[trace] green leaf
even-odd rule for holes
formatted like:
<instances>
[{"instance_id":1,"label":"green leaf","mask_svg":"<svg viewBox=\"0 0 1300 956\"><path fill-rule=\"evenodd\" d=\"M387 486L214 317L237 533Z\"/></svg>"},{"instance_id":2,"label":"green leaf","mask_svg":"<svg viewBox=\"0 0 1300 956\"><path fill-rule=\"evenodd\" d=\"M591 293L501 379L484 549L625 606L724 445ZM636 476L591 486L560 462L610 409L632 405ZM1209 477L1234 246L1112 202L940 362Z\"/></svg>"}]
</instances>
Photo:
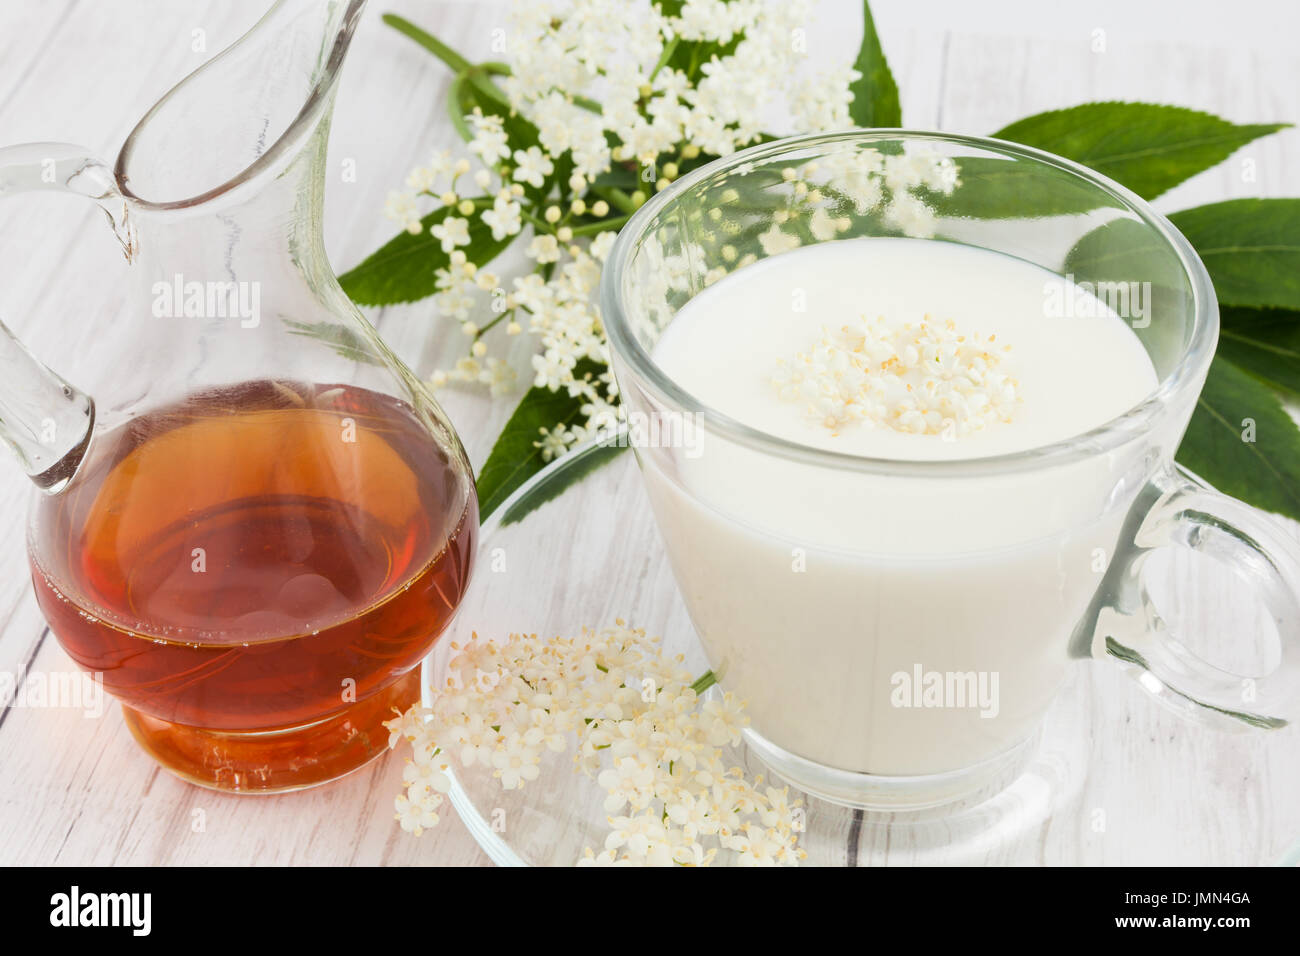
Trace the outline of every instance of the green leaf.
<instances>
[{"instance_id":1,"label":"green leaf","mask_svg":"<svg viewBox=\"0 0 1300 956\"><path fill-rule=\"evenodd\" d=\"M1093 281L1108 279L1136 279L1139 271L1148 270L1157 263L1164 265L1160 272L1170 274L1167 279L1183 275L1182 265L1147 223L1131 218L1119 218L1103 224L1083 235L1068 252L1065 261L1066 270Z\"/></svg>"},{"instance_id":2,"label":"green leaf","mask_svg":"<svg viewBox=\"0 0 1300 956\"><path fill-rule=\"evenodd\" d=\"M505 96L492 82L491 77L506 69L497 64L479 64L460 74L452 84L448 104L454 126L467 143L473 136L464 118L477 108L485 115L495 115L501 118L511 151L525 150L540 145L540 135L536 126L520 114L512 111ZM572 166L569 152L565 151L555 162L553 170L540 187L524 185L525 195L536 204L547 198L556 185L565 191ZM513 165L513 160L503 160L504 165Z\"/></svg>"},{"instance_id":3,"label":"green leaf","mask_svg":"<svg viewBox=\"0 0 1300 956\"><path fill-rule=\"evenodd\" d=\"M1300 517L1300 432L1271 388L1233 362L1241 355L1233 350L1229 333L1256 319L1262 324L1270 316L1225 308L1225 334L1178 454L1178 460L1221 490L1251 504L1293 517ZM1065 268L1078 282L1151 282L1150 323L1134 330L1161 369L1178 362L1183 350L1183 323L1162 321L1160 317L1184 314L1192 307L1191 292L1179 260L1145 224L1131 219L1119 219L1104 225L1082 237L1066 258ZM1267 367L1270 375L1284 374L1289 360L1281 359ZM1254 442L1242 440L1248 429L1247 419L1254 421ZM1290 363L1293 377L1300 366Z\"/></svg>"},{"instance_id":4,"label":"green leaf","mask_svg":"<svg viewBox=\"0 0 1300 956\"><path fill-rule=\"evenodd\" d=\"M572 452L562 457L563 467L557 469L548 480L544 481L511 505L502 518L502 525L515 523L545 503L557 497L565 490L603 465L613 460L627 447L626 443L621 445L612 440L581 451Z\"/></svg>"},{"instance_id":5,"label":"green leaf","mask_svg":"<svg viewBox=\"0 0 1300 956\"><path fill-rule=\"evenodd\" d=\"M863 0L864 27L862 42L854 67L862 76L850 87L854 97L850 105L850 116L857 125L863 127L901 127L902 119L898 88L887 63L874 22L869 3Z\"/></svg>"},{"instance_id":6,"label":"green leaf","mask_svg":"<svg viewBox=\"0 0 1300 956\"><path fill-rule=\"evenodd\" d=\"M1197 207L1172 214L1170 219L1192 244L1210 273L1220 302L1226 305L1282 308L1300 310L1300 199L1238 199Z\"/></svg>"},{"instance_id":7,"label":"green leaf","mask_svg":"<svg viewBox=\"0 0 1300 956\"><path fill-rule=\"evenodd\" d=\"M610 187L628 190L635 190L641 186L641 179L637 169L626 165L617 165L603 173L598 174L592 184L598 188Z\"/></svg>"},{"instance_id":8,"label":"green leaf","mask_svg":"<svg viewBox=\"0 0 1300 956\"><path fill-rule=\"evenodd\" d=\"M693 81L699 79L701 67L715 57L721 59L734 53L742 38L742 34L738 32L724 43L708 40L679 40L669 43L665 50L666 55L661 64L683 72ZM684 7L684 0L652 0L653 5L666 18L674 19L680 16Z\"/></svg>"},{"instance_id":9,"label":"green leaf","mask_svg":"<svg viewBox=\"0 0 1300 956\"><path fill-rule=\"evenodd\" d=\"M328 346L344 359L368 365L381 366L386 363L376 349L373 342L364 334L364 329L360 331L350 326L339 323L327 322L303 322L285 319L285 323L292 334L314 338Z\"/></svg>"},{"instance_id":10,"label":"green leaf","mask_svg":"<svg viewBox=\"0 0 1300 956\"><path fill-rule=\"evenodd\" d=\"M436 56L450 68L454 73L459 74L471 68L472 64L461 55L438 39L407 20L394 14L386 14L381 17L383 22L407 36Z\"/></svg>"},{"instance_id":11,"label":"green leaf","mask_svg":"<svg viewBox=\"0 0 1300 956\"><path fill-rule=\"evenodd\" d=\"M1147 103L1097 102L1037 114L1018 121L994 133L994 137L1034 147L1074 160L1118 181L1147 200L1155 197L1186 179L1221 162L1240 147L1257 138L1283 129L1291 124L1237 125L1210 114L1181 107Z\"/></svg>"},{"instance_id":12,"label":"green leaf","mask_svg":"<svg viewBox=\"0 0 1300 956\"><path fill-rule=\"evenodd\" d=\"M467 74L461 73L454 78L448 91L447 104L448 115L453 127L464 142L468 143L474 138L474 134L465 116L472 111L472 106L468 105L465 89L467 82Z\"/></svg>"},{"instance_id":13,"label":"green leaf","mask_svg":"<svg viewBox=\"0 0 1300 956\"><path fill-rule=\"evenodd\" d=\"M414 301L432 295L436 290L435 270L449 266L450 255L442 251L440 240L430 234L429 229L455 211L445 206L423 217L421 233L415 234L403 231L354 268L339 277L340 285L358 305L385 305ZM475 214L468 217L470 244L458 247L476 265L483 266L505 249L515 237L508 236L501 240L493 240L490 228Z\"/></svg>"},{"instance_id":14,"label":"green leaf","mask_svg":"<svg viewBox=\"0 0 1300 956\"><path fill-rule=\"evenodd\" d=\"M1068 171L1045 166L1027 169L1025 165L1012 159L990 156L970 156L957 158L960 180L958 187L949 195L927 190L925 194L926 201L939 216L985 219L1035 218L1079 214L1109 206L1118 206L1118 201Z\"/></svg>"},{"instance_id":15,"label":"green leaf","mask_svg":"<svg viewBox=\"0 0 1300 956\"><path fill-rule=\"evenodd\" d=\"M1300 397L1300 312L1276 309L1255 309L1228 307L1222 311L1222 323L1217 354L1276 388Z\"/></svg>"},{"instance_id":16,"label":"green leaf","mask_svg":"<svg viewBox=\"0 0 1300 956\"><path fill-rule=\"evenodd\" d=\"M485 519L522 484L545 466L541 450L533 445L540 439L540 430L553 428L558 425L571 426L581 417L581 407L587 400L580 396L570 396L566 390L555 391L534 385L524 396L499 435L478 477L477 484L481 520ZM574 369L575 378L599 374L605 367L584 359Z\"/></svg>"},{"instance_id":17,"label":"green leaf","mask_svg":"<svg viewBox=\"0 0 1300 956\"><path fill-rule=\"evenodd\" d=\"M1176 304L1189 308L1191 303L1191 286L1182 260L1174 249L1147 223L1133 218L1118 218L1084 234L1067 254L1064 263L1064 271L1076 281L1130 283L1150 282L1156 290L1181 296L1177 303L1168 299L1163 303L1166 309Z\"/></svg>"},{"instance_id":18,"label":"green leaf","mask_svg":"<svg viewBox=\"0 0 1300 956\"><path fill-rule=\"evenodd\" d=\"M452 89L448 107L454 118L458 112L461 120L457 127L467 142L471 137L467 128L463 128L463 117L472 113L477 106L484 115L496 115L502 119L510 147L514 149L527 149L540 143L538 129L529 120L511 110L505 97L492 81L491 76L497 74L500 68L492 64L481 64L469 68L458 75Z\"/></svg>"},{"instance_id":19,"label":"green leaf","mask_svg":"<svg viewBox=\"0 0 1300 956\"><path fill-rule=\"evenodd\" d=\"M1157 368L1168 368L1179 361L1184 349L1184 322L1168 318L1189 315L1194 308L1194 294L1181 258L1148 224L1135 219L1121 218L1104 224L1081 237L1067 255L1061 271L1077 283L1091 283L1093 291L1128 318L1137 317L1131 303L1134 291L1142 297L1144 321L1133 323L1135 333L1152 356ZM1112 295L1128 287L1130 308L1126 313Z\"/></svg>"},{"instance_id":20,"label":"green leaf","mask_svg":"<svg viewBox=\"0 0 1300 956\"><path fill-rule=\"evenodd\" d=\"M1276 395L1266 386L1222 357L1216 357L1176 459L1220 490L1252 505L1300 520L1300 429L1285 411ZM1248 429L1253 421L1253 435Z\"/></svg>"}]
</instances>

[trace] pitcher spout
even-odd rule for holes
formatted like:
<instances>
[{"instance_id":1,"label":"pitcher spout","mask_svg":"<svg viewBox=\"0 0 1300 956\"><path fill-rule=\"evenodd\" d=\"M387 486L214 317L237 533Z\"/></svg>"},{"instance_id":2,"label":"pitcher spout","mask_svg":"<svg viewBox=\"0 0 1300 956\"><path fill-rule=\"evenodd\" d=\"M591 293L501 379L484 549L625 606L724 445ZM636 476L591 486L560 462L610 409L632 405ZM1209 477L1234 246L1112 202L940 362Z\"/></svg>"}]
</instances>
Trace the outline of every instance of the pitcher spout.
<instances>
[{"instance_id":1,"label":"pitcher spout","mask_svg":"<svg viewBox=\"0 0 1300 956\"><path fill-rule=\"evenodd\" d=\"M366 0L279 0L245 35L172 88L151 108L127 138L114 169L119 189L133 204L152 209L178 209L202 204L235 190L250 181L280 172L312 141L317 130L327 125L338 77Z\"/></svg>"},{"instance_id":2,"label":"pitcher spout","mask_svg":"<svg viewBox=\"0 0 1300 956\"><path fill-rule=\"evenodd\" d=\"M27 191L55 190L90 198L105 212L138 280L146 284L222 279L221 287L254 287L279 264L300 280L277 282L274 301L260 303L279 314L303 318L340 297L324 255L317 213L329 118L338 76L366 0L279 0L249 32L163 96L134 129L112 170L78 146L44 143L0 148L0 197ZM202 384L193 367L204 357L247 356L248 340L228 337L201 344L193 326L175 323L114 330L116 348L101 340L106 355L129 356L144 384L123 385L118 365L106 362L82 371L95 379L83 393L37 359L0 322L0 437L38 488L53 494L66 487L79 469L95 431L128 421L139 402L163 402L175 387L173 371L189 363L188 385ZM212 274L211 261L241 277ZM255 315L239 328L256 331L261 316Z\"/></svg>"}]
</instances>

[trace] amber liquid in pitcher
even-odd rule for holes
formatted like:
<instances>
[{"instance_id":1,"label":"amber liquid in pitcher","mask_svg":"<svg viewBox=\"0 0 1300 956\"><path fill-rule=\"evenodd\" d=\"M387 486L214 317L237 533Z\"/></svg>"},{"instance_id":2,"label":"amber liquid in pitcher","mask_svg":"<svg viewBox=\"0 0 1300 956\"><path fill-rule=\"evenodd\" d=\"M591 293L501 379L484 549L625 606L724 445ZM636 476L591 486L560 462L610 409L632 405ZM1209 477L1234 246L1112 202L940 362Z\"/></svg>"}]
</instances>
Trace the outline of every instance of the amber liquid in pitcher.
<instances>
[{"instance_id":1,"label":"amber liquid in pitcher","mask_svg":"<svg viewBox=\"0 0 1300 956\"><path fill-rule=\"evenodd\" d=\"M418 699L419 663L452 617L467 583L477 526L477 502L461 467L400 400L354 387L260 381L199 393L97 437L76 479L62 494L41 500L31 545L37 599L54 633L76 664L103 677L104 689L119 699L136 738L165 765L195 782L230 790L285 790L335 778L384 750L388 735L381 723Z\"/></svg>"}]
</instances>

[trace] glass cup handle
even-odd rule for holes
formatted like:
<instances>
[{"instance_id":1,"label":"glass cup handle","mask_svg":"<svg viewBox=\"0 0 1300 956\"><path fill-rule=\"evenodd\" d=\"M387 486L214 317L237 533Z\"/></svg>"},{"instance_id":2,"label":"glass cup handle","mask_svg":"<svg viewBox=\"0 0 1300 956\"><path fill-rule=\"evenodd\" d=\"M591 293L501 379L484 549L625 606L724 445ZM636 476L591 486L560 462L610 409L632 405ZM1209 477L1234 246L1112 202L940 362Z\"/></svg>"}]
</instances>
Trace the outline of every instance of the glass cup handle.
<instances>
[{"instance_id":1,"label":"glass cup handle","mask_svg":"<svg viewBox=\"0 0 1300 956\"><path fill-rule=\"evenodd\" d=\"M86 449L95 419L93 401L33 357L0 321L0 439L11 448L27 475L44 491L57 492L74 473ZM0 197L23 192L49 190L72 193L91 199L104 210L129 262L135 251L134 231L127 217L127 205L108 166L92 158L84 148L66 144L34 143L0 149Z\"/></svg>"},{"instance_id":2,"label":"glass cup handle","mask_svg":"<svg viewBox=\"0 0 1300 956\"><path fill-rule=\"evenodd\" d=\"M1223 728L1261 727L1277 729L1300 715L1300 546L1278 523L1241 502L1213 490L1175 464L1154 478L1143 491L1121 540L1134 542L1112 560L1090 618L1090 656L1108 657L1130 672L1149 693L1184 715ZM1275 622L1280 650L1280 662L1269 674L1255 678L1234 674L1202 660L1168 629L1143 581L1142 566L1154 550L1169 547L1189 548L1226 566L1247 582Z\"/></svg>"}]
</instances>

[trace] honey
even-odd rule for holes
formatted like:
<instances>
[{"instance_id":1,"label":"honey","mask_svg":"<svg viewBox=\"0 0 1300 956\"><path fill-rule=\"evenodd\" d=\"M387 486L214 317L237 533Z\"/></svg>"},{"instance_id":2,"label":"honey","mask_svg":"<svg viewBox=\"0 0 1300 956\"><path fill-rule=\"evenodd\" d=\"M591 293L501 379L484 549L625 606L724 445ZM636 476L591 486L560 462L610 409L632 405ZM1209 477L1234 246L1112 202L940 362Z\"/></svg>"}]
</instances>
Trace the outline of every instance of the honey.
<instances>
[{"instance_id":1,"label":"honey","mask_svg":"<svg viewBox=\"0 0 1300 956\"><path fill-rule=\"evenodd\" d=\"M102 676L105 689L121 701L133 732L162 763L193 781L231 790L289 790L336 777L386 748L384 721L418 697L418 665L454 614L468 580L477 528L476 500L463 471L407 403L357 387L257 381L195 394L97 437L75 481L61 494L41 499L32 539L34 582L41 607L58 641L80 667Z\"/></svg>"}]
</instances>

